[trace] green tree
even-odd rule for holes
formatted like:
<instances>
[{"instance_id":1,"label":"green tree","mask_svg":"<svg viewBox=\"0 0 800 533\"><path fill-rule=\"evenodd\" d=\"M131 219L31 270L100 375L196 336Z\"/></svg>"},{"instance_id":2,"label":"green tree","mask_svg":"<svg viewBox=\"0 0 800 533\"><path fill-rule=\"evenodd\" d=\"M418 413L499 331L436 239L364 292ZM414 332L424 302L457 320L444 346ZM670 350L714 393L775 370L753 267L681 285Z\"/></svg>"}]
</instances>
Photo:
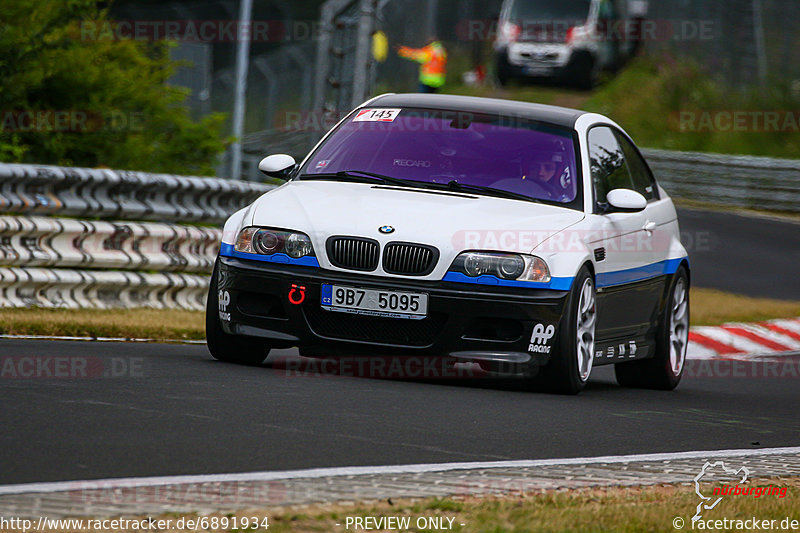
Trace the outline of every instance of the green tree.
<instances>
[{"instance_id":1,"label":"green tree","mask_svg":"<svg viewBox=\"0 0 800 533\"><path fill-rule=\"evenodd\" d=\"M135 40L116 39L106 10L98 8L96 0L1 0L0 10L0 161L113 168L208 175L212 173L216 156L226 148L221 132L225 118L224 114L212 114L195 123L184 103L188 90L166 84L178 64L169 58L170 43Z\"/></svg>"}]
</instances>

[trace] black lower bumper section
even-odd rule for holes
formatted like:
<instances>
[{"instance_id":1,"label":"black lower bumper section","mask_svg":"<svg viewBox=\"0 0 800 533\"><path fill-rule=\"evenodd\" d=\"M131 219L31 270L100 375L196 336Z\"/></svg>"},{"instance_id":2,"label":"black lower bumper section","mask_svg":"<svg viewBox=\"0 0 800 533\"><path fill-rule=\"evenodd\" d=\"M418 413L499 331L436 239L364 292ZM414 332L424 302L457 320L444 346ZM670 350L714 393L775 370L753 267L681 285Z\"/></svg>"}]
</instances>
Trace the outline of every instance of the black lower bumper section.
<instances>
[{"instance_id":1,"label":"black lower bumper section","mask_svg":"<svg viewBox=\"0 0 800 533\"><path fill-rule=\"evenodd\" d=\"M222 257L219 264L220 318L226 333L264 338L275 347L297 346L306 355L371 355L402 354L449 355L456 359L509 364L545 364L557 347L557 333L567 293L558 291L383 278L304 267L255 262ZM428 293L428 314L423 320L360 315L326 310L321 305L321 287L326 282L361 288ZM532 331L546 331L551 324L556 332L548 338L538 335L532 340Z\"/></svg>"}]
</instances>

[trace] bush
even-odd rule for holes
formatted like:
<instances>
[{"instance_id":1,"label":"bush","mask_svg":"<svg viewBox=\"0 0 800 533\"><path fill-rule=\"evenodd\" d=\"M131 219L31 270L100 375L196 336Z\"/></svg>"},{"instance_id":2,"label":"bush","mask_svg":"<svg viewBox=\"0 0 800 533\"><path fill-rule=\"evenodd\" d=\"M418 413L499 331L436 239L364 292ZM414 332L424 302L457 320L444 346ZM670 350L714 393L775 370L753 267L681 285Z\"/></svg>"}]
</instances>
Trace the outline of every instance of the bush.
<instances>
[{"instance_id":1,"label":"bush","mask_svg":"<svg viewBox=\"0 0 800 533\"><path fill-rule=\"evenodd\" d=\"M0 16L4 26L0 33L0 110L2 121L0 136L0 161L127 169L202 175L212 173L216 156L226 148L220 134L226 116L220 114L210 115L197 122L192 120L184 103L188 90L165 84L178 65L169 58L170 43L117 40L90 29L108 27L107 11L98 9L96 0L3 0L0 4Z\"/></svg>"},{"instance_id":2,"label":"bush","mask_svg":"<svg viewBox=\"0 0 800 533\"><path fill-rule=\"evenodd\" d=\"M685 58L677 60L670 56L638 58L617 77L601 88L584 104L584 109L605 114L622 125L639 145L666 149L795 158L800 154L800 133L795 121L779 122L779 128L753 128L754 120L745 120L743 131L735 131L726 114L721 128L708 120L717 120L718 112L755 111L763 125L763 113L776 111L790 119L800 107L800 98L787 82L770 82L765 85L748 88L732 88L716 81L696 64Z\"/></svg>"}]
</instances>

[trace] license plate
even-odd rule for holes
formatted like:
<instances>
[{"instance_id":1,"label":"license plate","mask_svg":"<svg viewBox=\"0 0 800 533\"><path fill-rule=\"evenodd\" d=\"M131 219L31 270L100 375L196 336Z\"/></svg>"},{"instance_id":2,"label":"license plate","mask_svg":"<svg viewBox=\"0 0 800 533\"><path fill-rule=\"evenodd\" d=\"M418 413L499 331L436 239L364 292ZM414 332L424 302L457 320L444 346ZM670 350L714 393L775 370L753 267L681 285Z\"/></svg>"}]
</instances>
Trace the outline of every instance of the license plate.
<instances>
[{"instance_id":1,"label":"license plate","mask_svg":"<svg viewBox=\"0 0 800 533\"><path fill-rule=\"evenodd\" d=\"M416 293L388 290L367 289L328 284L323 284L321 292L321 305L325 310L345 312L363 315L413 319L422 319L427 315L428 295L424 293Z\"/></svg>"},{"instance_id":2,"label":"license plate","mask_svg":"<svg viewBox=\"0 0 800 533\"><path fill-rule=\"evenodd\" d=\"M524 69L524 73L528 75L537 76L542 76L549 75L552 70L550 67L542 66L526 66Z\"/></svg>"}]
</instances>

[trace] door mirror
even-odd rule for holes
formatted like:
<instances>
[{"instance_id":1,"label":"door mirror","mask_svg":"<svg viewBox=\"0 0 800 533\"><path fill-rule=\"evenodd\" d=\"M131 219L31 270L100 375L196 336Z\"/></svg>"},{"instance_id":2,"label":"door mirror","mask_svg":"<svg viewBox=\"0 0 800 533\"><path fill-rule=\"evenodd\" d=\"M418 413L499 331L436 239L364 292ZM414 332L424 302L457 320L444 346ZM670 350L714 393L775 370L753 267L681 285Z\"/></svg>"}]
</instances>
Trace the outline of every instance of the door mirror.
<instances>
[{"instance_id":1,"label":"door mirror","mask_svg":"<svg viewBox=\"0 0 800 533\"><path fill-rule=\"evenodd\" d=\"M267 176L284 180L287 180L291 171L296 167L296 161L292 156L284 154L274 154L276 155L271 155L261 160L258 166L259 170Z\"/></svg>"},{"instance_id":2,"label":"door mirror","mask_svg":"<svg viewBox=\"0 0 800 533\"><path fill-rule=\"evenodd\" d=\"M631 189L615 189L607 193L607 201L611 211L620 212L638 212L644 210L647 205L647 201L643 195Z\"/></svg>"}]
</instances>

